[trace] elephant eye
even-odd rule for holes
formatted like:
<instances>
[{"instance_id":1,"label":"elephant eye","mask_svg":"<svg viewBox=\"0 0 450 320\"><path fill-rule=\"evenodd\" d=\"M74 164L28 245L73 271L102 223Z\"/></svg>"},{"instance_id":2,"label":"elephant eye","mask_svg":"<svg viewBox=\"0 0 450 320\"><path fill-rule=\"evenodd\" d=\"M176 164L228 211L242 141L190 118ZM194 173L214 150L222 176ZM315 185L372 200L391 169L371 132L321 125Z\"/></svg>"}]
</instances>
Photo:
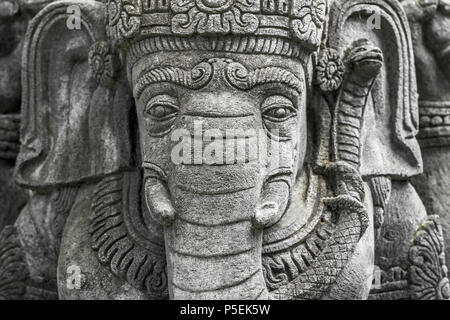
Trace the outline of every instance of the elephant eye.
<instances>
[{"instance_id":1,"label":"elephant eye","mask_svg":"<svg viewBox=\"0 0 450 320\"><path fill-rule=\"evenodd\" d=\"M178 113L178 108L176 100L172 97L167 95L162 95L153 98L149 101L144 111L144 115L146 115L156 121L164 121L169 120L175 117Z\"/></svg>"},{"instance_id":2,"label":"elephant eye","mask_svg":"<svg viewBox=\"0 0 450 320\"><path fill-rule=\"evenodd\" d=\"M267 121L280 122L288 120L296 115L296 111L291 100L283 96L271 96L264 101L262 107L262 111L263 119Z\"/></svg>"},{"instance_id":3,"label":"elephant eye","mask_svg":"<svg viewBox=\"0 0 450 320\"><path fill-rule=\"evenodd\" d=\"M178 111L179 110L175 107L169 104L164 104L160 104L154 105L147 109L146 112L148 114L156 120L166 120L176 115Z\"/></svg>"},{"instance_id":4,"label":"elephant eye","mask_svg":"<svg viewBox=\"0 0 450 320\"><path fill-rule=\"evenodd\" d=\"M171 129L175 123L176 119L179 112L179 107L178 100L174 97L166 94L162 94L153 97L147 102L143 110L143 117L145 122L145 126L147 131L150 136L160 137L168 133Z\"/></svg>"},{"instance_id":5,"label":"elephant eye","mask_svg":"<svg viewBox=\"0 0 450 320\"><path fill-rule=\"evenodd\" d=\"M281 106L277 105L267 110L263 113L264 118L268 120L275 121L282 121L286 120L295 114L295 110L293 110L288 106Z\"/></svg>"},{"instance_id":6,"label":"elephant eye","mask_svg":"<svg viewBox=\"0 0 450 320\"><path fill-rule=\"evenodd\" d=\"M264 100L261 106L261 111L263 124L269 137L283 140L292 138L298 121L297 117L298 111L292 100L283 95L272 95Z\"/></svg>"}]
</instances>

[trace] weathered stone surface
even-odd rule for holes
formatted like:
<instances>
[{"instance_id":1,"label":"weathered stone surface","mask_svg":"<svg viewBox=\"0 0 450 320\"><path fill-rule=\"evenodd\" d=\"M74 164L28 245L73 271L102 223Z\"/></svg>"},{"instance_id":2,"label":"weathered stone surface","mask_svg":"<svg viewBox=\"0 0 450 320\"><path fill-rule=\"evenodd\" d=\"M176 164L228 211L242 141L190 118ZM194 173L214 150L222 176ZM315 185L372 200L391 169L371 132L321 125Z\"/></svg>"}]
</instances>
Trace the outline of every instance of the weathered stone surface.
<instances>
[{"instance_id":1,"label":"weathered stone surface","mask_svg":"<svg viewBox=\"0 0 450 320\"><path fill-rule=\"evenodd\" d=\"M55 297L72 299L359 299L374 298L402 298L386 289L371 288L374 267L391 272L405 287L406 297L448 299L448 284L440 225L434 216L423 222L427 214L409 179L422 171L422 157L416 137L419 120L413 50L407 16L397 0L297 0L274 2L252 0L143 2L139 0L110 0L105 2L68 0L49 4L30 22L24 43L21 147L16 166L16 179L21 186L34 191L16 223L0 237L0 267L2 247L13 250L23 273L11 274L16 288L3 294L6 298ZM71 31L65 22L72 17L66 8L74 6L80 10L80 28ZM375 30L366 23L375 10L384 28ZM425 281L420 272L438 272L431 281ZM432 264L422 263L422 252L430 253Z\"/></svg>"},{"instance_id":2,"label":"weathered stone surface","mask_svg":"<svg viewBox=\"0 0 450 320\"><path fill-rule=\"evenodd\" d=\"M21 87L21 56L23 45L23 40L28 23L31 18L36 12L37 7L33 8L26 4L15 0L2 0L0 3L0 231L4 226L13 224L21 209L25 204L28 198L26 192L17 186L13 178L14 163L20 148L19 136L20 122Z\"/></svg>"},{"instance_id":3,"label":"weathered stone surface","mask_svg":"<svg viewBox=\"0 0 450 320\"><path fill-rule=\"evenodd\" d=\"M381 226L376 229L375 256L375 273L371 296L372 299L407 299L411 296L408 280L408 269L411 263L408 252L412 244L417 230L426 217L426 211L420 199L411 184L407 182L393 181L392 183L390 199L384 213L384 220Z\"/></svg>"},{"instance_id":4,"label":"weathered stone surface","mask_svg":"<svg viewBox=\"0 0 450 320\"><path fill-rule=\"evenodd\" d=\"M419 98L420 127L419 140L422 149L424 165L423 174L413 179L412 181L422 199L429 214L435 214L440 216L446 245L446 264L450 264L450 237L449 196L448 192L450 183L449 168L448 160L450 147L450 71L448 62L450 57L450 3L446 0L416 4L412 1L404 1L403 4L408 15L413 39L418 86Z\"/></svg>"}]
</instances>

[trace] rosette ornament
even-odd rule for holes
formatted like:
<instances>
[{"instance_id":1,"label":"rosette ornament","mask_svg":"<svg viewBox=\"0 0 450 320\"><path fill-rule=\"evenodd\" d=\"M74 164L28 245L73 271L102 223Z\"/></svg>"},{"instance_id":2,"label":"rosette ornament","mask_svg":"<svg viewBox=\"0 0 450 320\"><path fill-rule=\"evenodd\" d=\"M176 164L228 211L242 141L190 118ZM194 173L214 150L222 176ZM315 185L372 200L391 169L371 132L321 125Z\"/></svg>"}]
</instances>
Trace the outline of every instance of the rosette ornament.
<instances>
[{"instance_id":1,"label":"rosette ornament","mask_svg":"<svg viewBox=\"0 0 450 320\"><path fill-rule=\"evenodd\" d=\"M120 68L120 61L117 52L112 43L104 41L99 41L94 44L91 48L89 54L89 64L94 75L99 84L104 87L108 87L112 86L114 82L118 75Z\"/></svg>"},{"instance_id":2,"label":"rosette ornament","mask_svg":"<svg viewBox=\"0 0 450 320\"><path fill-rule=\"evenodd\" d=\"M330 48L327 48L320 51L316 71L316 83L320 88L324 92L330 92L334 91L338 89L342 83L345 70L344 64L343 63L338 52L334 49Z\"/></svg>"}]
</instances>

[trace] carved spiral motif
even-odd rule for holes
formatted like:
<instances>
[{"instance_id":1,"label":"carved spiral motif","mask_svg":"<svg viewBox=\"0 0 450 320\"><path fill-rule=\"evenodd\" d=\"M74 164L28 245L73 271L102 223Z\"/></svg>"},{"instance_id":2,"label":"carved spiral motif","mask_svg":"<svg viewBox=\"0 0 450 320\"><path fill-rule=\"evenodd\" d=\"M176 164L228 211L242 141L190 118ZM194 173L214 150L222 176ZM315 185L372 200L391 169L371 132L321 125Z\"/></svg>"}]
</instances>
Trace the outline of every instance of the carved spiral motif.
<instances>
[{"instance_id":1,"label":"carved spiral motif","mask_svg":"<svg viewBox=\"0 0 450 320\"><path fill-rule=\"evenodd\" d=\"M207 84L211 79L213 72L213 66L208 62L202 62L189 71L178 67L159 67L144 71L140 76L135 88L135 95L139 98L147 87L152 84L162 82L175 83L190 89L199 89Z\"/></svg>"},{"instance_id":2,"label":"carved spiral motif","mask_svg":"<svg viewBox=\"0 0 450 320\"><path fill-rule=\"evenodd\" d=\"M229 64L226 70L226 77L229 82L234 86L242 90L246 90L249 86L248 81L249 73L246 67L239 63L235 62Z\"/></svg>"},{"instance_id":3,"label":"carved spiral motif","mask_svg":"<svg viewBox=\"0 0 450 320\"><path fill-rule=\"evenodd\" d=\"M120 63L119 58L112 44L104 41L99 41L92 46L89 53L89 64L91 68L98 83L105 87L108 87L112 85L117 77L120 69Z\"/></svg>"},{"instance_id":4,"label":"carved spiral motif","mask_svg":"<svg viewBox=\"0 0 450 320\"><path fill-rule=\"evenodd\" d=\"M191 79L191 84L190 86L195 89L201 88L209 82L211 78L213 73L213 69L211 64L207 62L203 62L195 66L191 71L190 77Z\"/></svg>"},{"instance_id":5,"label":"carved spiral motif","mask_svg":"<svg viewBox=\"0 0 450 320\"><path fill-rule=\"evenodd\" d=\"M331 48L328 48L323 50L319 53L319 57L316 69L317 70L316 77L316 84L319 85L320 89L325 92L329 92L334 91L338 89L342 83L345 70L344 65L341 59L339 54L336 50Z\"/></svg>"},{"instance_id":6,"label":"carved spiral motif","mask_svg":"<svg viewBox=\"0 0 450 320\"><path fill-rule=\"evenodd\" d=\"M225 77L230 84L241 90L248 90L258 85L281 82L293 89L299 92L303 91L304 85L301 80L292 73L285 69L276 67L270 67L260 68L250 71L246 67L239 63L235 62L228 63L225 73Z\"/></svg>"}]
</instances>

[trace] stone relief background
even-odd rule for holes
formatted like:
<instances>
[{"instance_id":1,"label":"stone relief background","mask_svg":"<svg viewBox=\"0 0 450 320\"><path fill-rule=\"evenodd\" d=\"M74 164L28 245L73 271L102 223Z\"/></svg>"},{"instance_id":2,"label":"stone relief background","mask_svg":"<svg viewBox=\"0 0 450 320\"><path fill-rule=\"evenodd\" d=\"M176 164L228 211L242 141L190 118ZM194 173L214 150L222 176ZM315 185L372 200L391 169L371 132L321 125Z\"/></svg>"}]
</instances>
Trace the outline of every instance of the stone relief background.
<instances>
[{"instance_id":1,"label":"stone relief background","mask_svg":"<svg viewBox=\"0 0 450 320\"><path fill-rule=\"evenodd\" d=\"M77 0L0 0L0 299L247 299L303 300L308 299L385 299L450 300L450 287L447 267L450 263L450 182L448 158L450 115L450 0Z\"/></svg>"}]
</instances>

